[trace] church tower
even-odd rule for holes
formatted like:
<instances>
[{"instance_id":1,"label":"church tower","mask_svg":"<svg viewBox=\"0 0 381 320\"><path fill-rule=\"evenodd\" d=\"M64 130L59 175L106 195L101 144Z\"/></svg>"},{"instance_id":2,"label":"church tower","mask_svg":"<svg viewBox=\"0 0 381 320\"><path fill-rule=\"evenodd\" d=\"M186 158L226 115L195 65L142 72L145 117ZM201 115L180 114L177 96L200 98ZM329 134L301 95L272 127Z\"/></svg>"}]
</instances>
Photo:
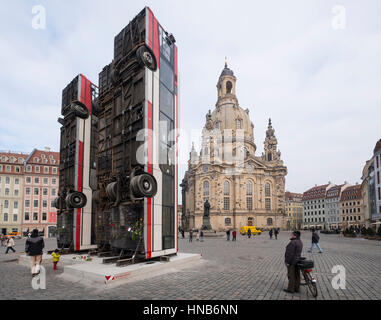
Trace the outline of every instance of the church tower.
<instances>
[{"instance_id":1,"label":"church tower","mask_svg":"<svg viewBox=\"0 0 381 320\"><path fill-rule=\"evenodd\" d=\"M268 128L266 132L266 136L264 144L264 149L263 160L267 162L271 162L273 161L280 160L281 153L277 149L277 145L278 143L275 135L275 131L272 126L271 119L269 119L269 121Z\"/></svg>"},{"instance_id":2,"label":"church tower","mask_svg":"<svg viewBox=\"0 0 381 320\"><path fill-rule=\"evenodd\" d=\"M183 212L187 230L194 228L199 229L203 226L204 204L207 199L210 204L210 222L213 229L219 231L230 229L238 229L243 226L254 225L261 228L283 227L285 208L284 200L285 180L287 169L280 158L280 153L277 148L278 144L270 119L266 135L265 146L263 155L256 156L256 145L254 141L254 126L250 118L248 109L243 109L239 104L236 93L237 78L226 62L217 82L217 100L215 108L207 111L203 119L202 140L201 149L197 150L192 146L188 168L182 181L183 199Z\"/></svg>"},{"instance_id":3,"label":"church tower","mask_svg":"<svg viewBox=\"0 0 381 320\"><path fill-rule=\"evenodd\" d=\"M225 67L222 72L219 78L217 85L218 95L218 99L215 107L219 107L225 104L233 104L234 106L238 106L238 101L236 97L236 78L234 75L233 71L228 68L227 63L226 61L225 63Z\"/></svg>"}]
</instances>

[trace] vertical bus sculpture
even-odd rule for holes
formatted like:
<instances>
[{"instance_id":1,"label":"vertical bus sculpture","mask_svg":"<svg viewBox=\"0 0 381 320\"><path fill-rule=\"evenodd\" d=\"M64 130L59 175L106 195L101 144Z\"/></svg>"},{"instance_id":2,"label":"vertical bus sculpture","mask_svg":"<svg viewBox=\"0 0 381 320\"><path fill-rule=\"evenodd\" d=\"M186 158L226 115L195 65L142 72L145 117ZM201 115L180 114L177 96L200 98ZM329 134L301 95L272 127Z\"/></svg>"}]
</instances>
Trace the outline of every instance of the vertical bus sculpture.
<instances>
[{"instance_id":1,"label":"vertical bus sculpture","mask_svg":"<svg viewBox=\"0 0 381 320\"><path fill-rule=\"evenodd\" d=\"M96 239L99 247L108 247L121 255L129 253L145 259L176 253L178 248L177 191L178 179L177 175L178 109L178 81L177 50L174 37L165 31L147 6L114 38L114 58L111 64L107 65L99 75L99 96L97 170L98 191L95 197L97 205Z\"/></svg>"},{"instance_id":2,"label":"vertical bus sculpture","mask_svg":"<svg viewBox=\"0 0 381 320\"><path fill-rule=\"evenodd\" d=\"M57 120L61 125L59 183L58 197L54 201L54 206L58 209L57 216L57 247L76 251L96 248L94 231L95 227L95 207L91 196L97 187L96 178L96 166L97 121L97 104L98 88L83 75L78 75L62 92L62 106L61 113L63 117Z\"/></svg>"}]
</instances>

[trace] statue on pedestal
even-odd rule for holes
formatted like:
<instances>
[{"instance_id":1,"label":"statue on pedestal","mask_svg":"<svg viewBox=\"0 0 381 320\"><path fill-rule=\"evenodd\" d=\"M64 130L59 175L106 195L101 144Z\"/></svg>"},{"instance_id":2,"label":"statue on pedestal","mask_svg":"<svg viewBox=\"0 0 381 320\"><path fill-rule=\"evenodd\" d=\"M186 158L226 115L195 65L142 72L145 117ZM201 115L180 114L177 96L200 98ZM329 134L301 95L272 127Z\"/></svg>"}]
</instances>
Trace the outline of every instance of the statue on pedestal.
<instances>
[{"instance_id":1,"label":"statue on pedestal","mask_svg":"<svg viewBox=\"0 0 381 320\"><path fill-rule=\"evenodd\" d=\"M201 228L203 230L212 230L212 228L210 222L210 204L207 198L204 204L204 211L203 220L203 224Z\"/></svg>"}]
</instances>

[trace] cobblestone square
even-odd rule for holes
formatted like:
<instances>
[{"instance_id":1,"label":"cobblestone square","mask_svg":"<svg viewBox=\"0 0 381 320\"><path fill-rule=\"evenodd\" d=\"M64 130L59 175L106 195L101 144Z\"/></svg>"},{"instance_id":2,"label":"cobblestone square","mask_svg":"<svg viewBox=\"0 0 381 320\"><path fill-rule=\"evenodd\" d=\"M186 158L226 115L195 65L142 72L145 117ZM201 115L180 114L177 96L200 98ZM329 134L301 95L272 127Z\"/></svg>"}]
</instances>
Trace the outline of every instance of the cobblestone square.
<instances>
[{"instance_id":1,"label":"cobblestone square","mask_svg":"<svg viewBox=\"0 0 381 320\"><path fill-rule=\"evenodd\" d=\"M33 290L31 286L31 277L27 268L17 264L16 260L23 249L24 240L17 240L16 244L17 253L5 255L5 248L1 246L0 261L0 271L3 277L0 288L0 299L73 299L77 300L90 299L100 299L177 300L213 300L217 299L268 300L299 300L314 299L305 286L301 286L301 293L287 294L283 290L287 285L286 269L284 263L284 253L289 237L289 232L281 232L277 240L271 239L265 231L262 236L256 236L249 239L238 234L236 242L226 241L225 237L215 238L205 238L203 242L194 241L190 244L187 238L179 240L180 251L190 253L202 253L202 262L197 266L140 281L106 289L102 287L96 290L56 278L62 271L62 264L55 273L51 268L47 268L46 290ZM345 238L341 236L321 234L321 246L324 251L321 255L314 247L313 253L307 253L311 243L311 233L302 231L303 256L315 261L314 274L317 280L318 292L317 300L381 300L381 281L379 275L379 268L381 264L381 242L366 240L359 238ZM343 265L346 271L346 289L334 290L331 283L333 276L332 268L336 265ZM55 246L54 239L46 240L46 248L52 250Z\"/></svg>"}]
</instances>

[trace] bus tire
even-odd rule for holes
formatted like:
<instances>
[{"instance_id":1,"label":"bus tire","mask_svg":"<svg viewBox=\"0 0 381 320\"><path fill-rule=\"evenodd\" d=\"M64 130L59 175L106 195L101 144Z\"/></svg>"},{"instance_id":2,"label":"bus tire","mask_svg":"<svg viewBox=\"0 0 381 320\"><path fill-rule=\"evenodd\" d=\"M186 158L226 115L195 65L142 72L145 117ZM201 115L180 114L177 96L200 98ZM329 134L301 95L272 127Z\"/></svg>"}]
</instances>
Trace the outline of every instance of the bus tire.
<instances>
[{"instance_id":1,"label":"bus tire","mask_svg":"<svg viewBox=\"0 0 381 320\"><path fill-rule=\"evenodd\" d=\"M133 195L138 198L143 197L151 198L155 196L157 192L157 183L155 178L151 175L147 173L146 173L139 175L132 178L130 184L132 191Z\"/></svg>"},{"instance_id":2,"label":"bus tire","mask_svg":"<svg viewBox=\"0 0 381 320\"><path fill-rule=\"evenodd\" d=\"M65 199L67 207L74 208L82 208L86 206L87 200L86 196L82 192L74 191L76 192L69 193Z\"/></svg>"},{"instance_id":3,"label":"bus tire","mask_svg":"<svg viewBox=\"0 0 381 320\"><path fill-rule=\"evenodd\" d=\"M89 116L89 112L86 106L82 103L78 101L77 101L73 103L72 102L71 109L77 117L81 118L82 119L87 119Z\"/></svg>"},{"instance_id":4,"label":"bus tire","mask_svg":"<svg viewBox=\"0 0 381 320\"><path fill-rule=\"evenodd\" d=\"M137 59L139 64L143 67L147 67L149 69L153 71L157 71L157 61L155 55L151 49L146 45L142 45L137 49L136 54Z\"/></svg>"}]
</instances>

